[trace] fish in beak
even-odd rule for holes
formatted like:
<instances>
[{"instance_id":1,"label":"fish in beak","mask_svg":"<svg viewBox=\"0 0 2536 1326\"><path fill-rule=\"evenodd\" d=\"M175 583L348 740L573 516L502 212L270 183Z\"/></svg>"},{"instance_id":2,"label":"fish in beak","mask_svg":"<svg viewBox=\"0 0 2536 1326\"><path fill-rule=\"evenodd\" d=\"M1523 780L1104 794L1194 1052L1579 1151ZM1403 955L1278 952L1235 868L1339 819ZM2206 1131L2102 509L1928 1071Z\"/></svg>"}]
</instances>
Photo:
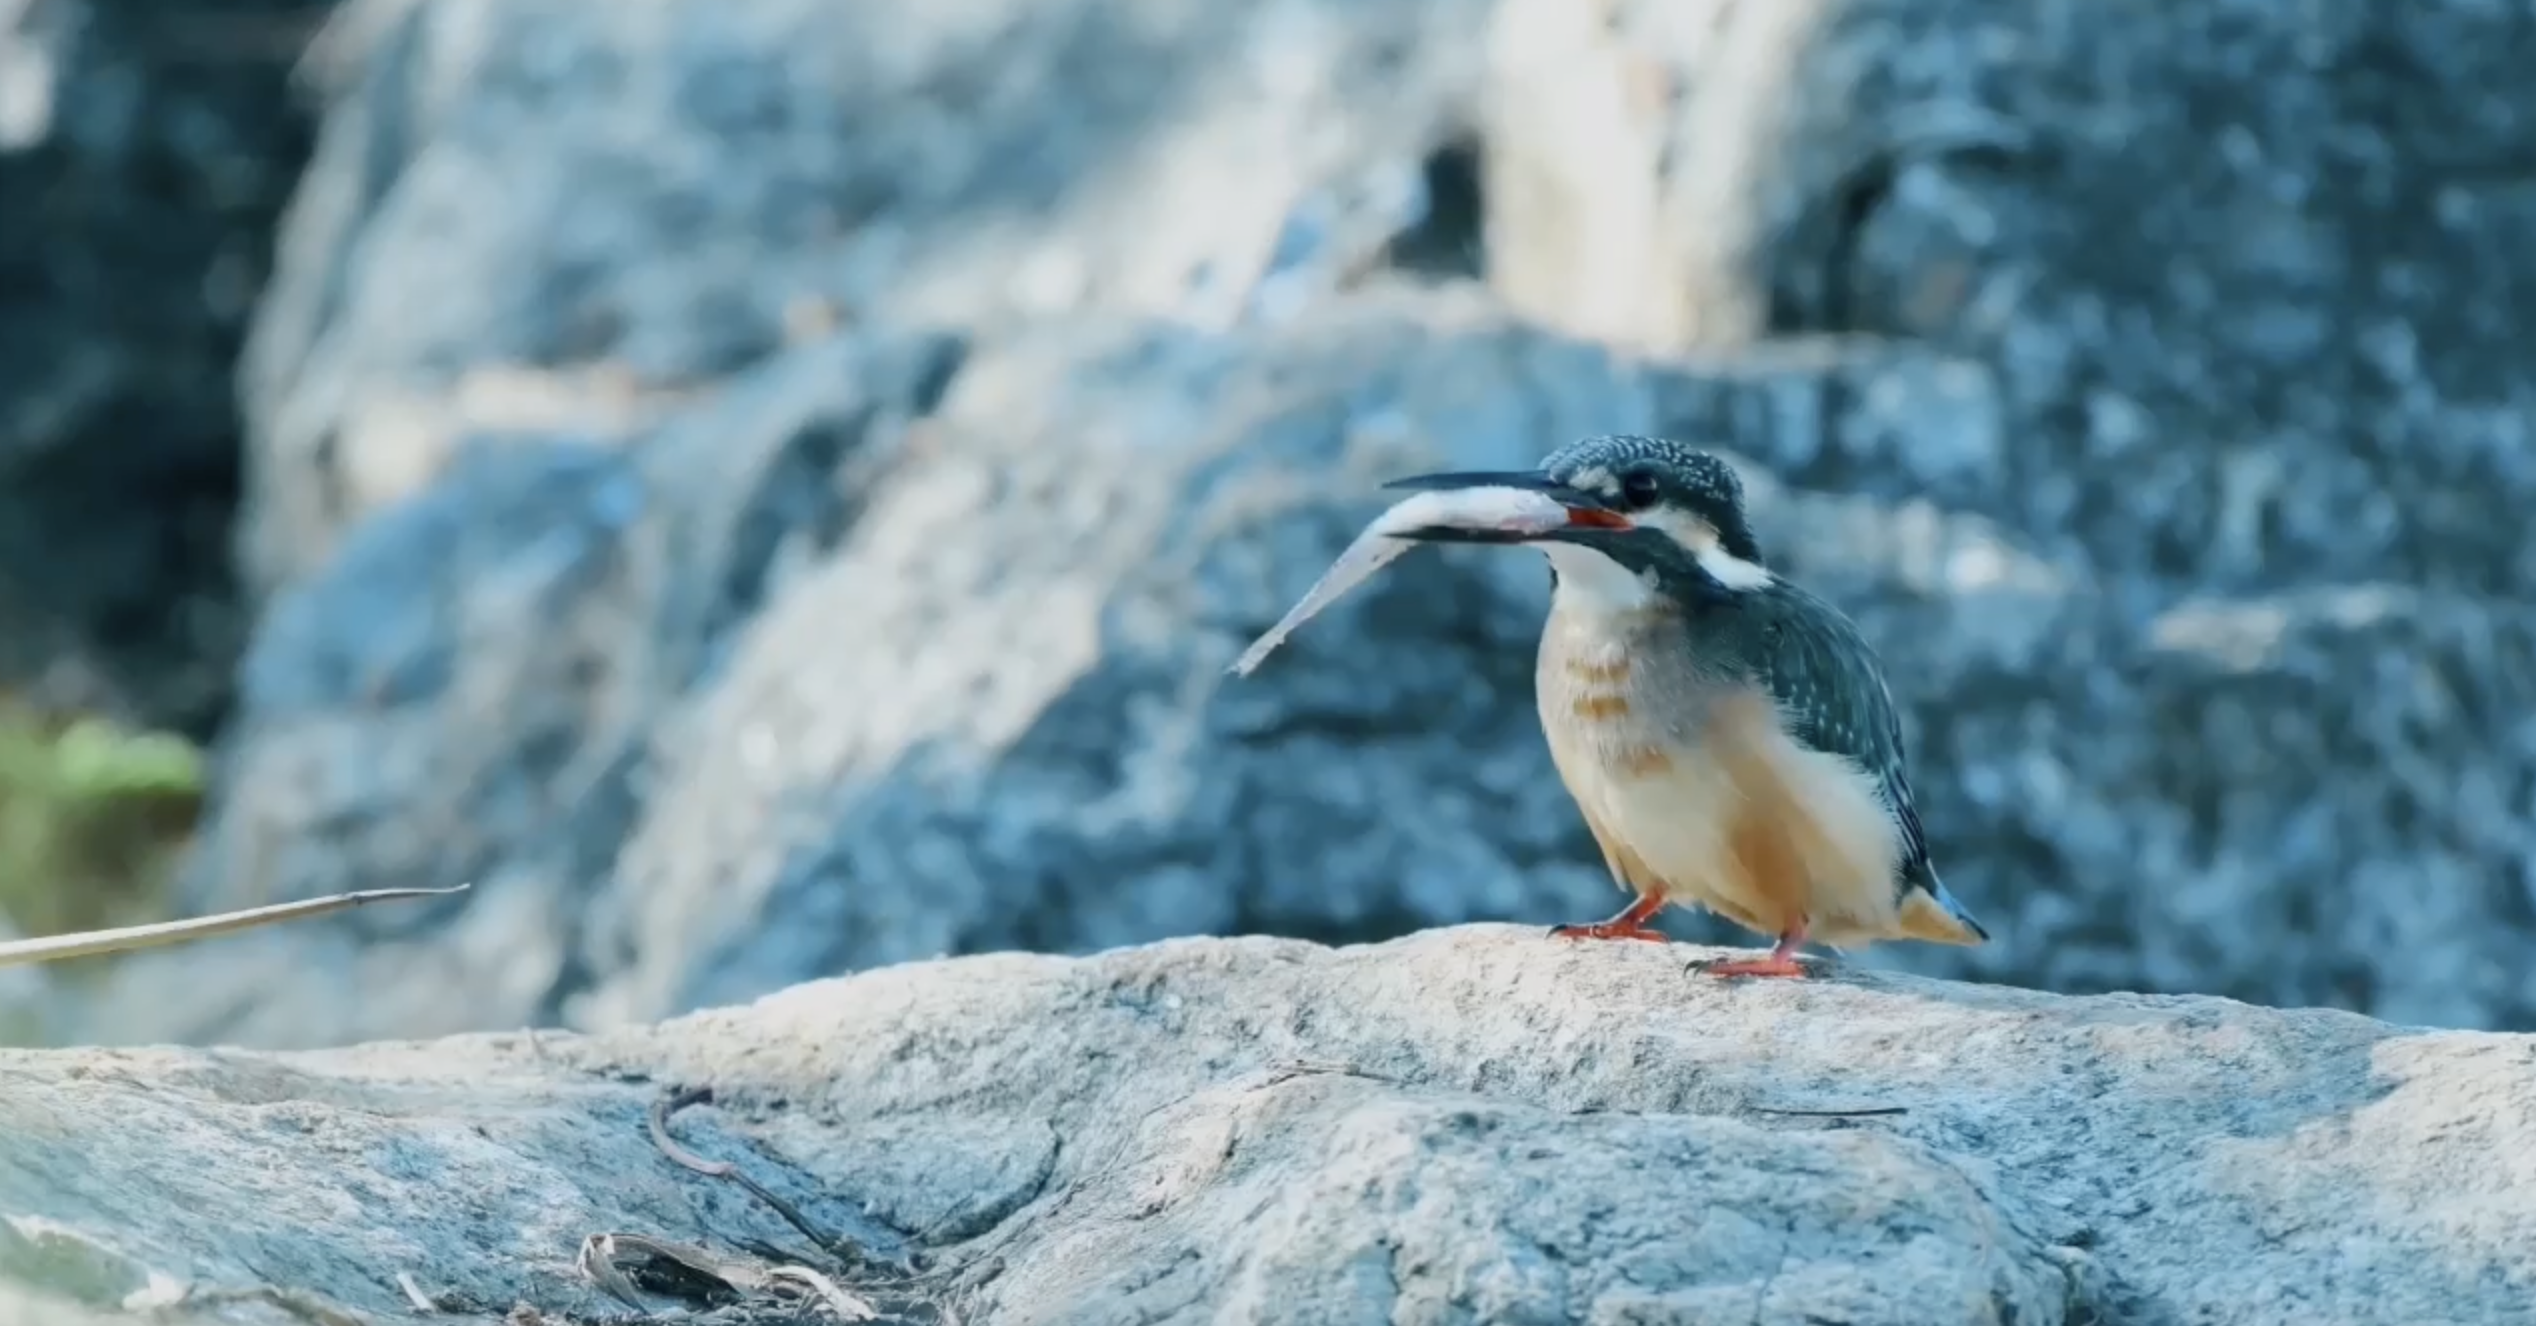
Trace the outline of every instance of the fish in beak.
<instances>
[{"instance_id":1,"label":"fish in beak","mask_svg":"<svg viewBox=\"0 0 2536 1326\"><path fill-rule=\"evenodd\" d=\"M1547 500L1564 513L1564 519L1492 522L1482 519L1456 518L1389 530L1389 537L1424 542L1515 544L1565 537L1574 530L1625 531L1634 527L1626 515L1599 496L1561 483L1542 470L1450 472L1408 477L1383 484L1383 488L1427 494L1466 494L1472 508L1486 508L1493 494L1522 506L1520 495Z\"/></svg>"},{"instance_id":2,"label":"fish in beak","mask_svg":"<svg viewBox=\"0 0 2536 1326\"><path fill-rule=\"evenodd\" d=\"M1230 670L1246 676L1296 628L1336 598L1403 554L1424 543L1523 544L1546 539L1583 539L1598 534L1626 533L1636 528L1627 518L1593 495L1562 485L1540 471L1437 473L1394 481L1385 487L1411 492L1369 524L1285 617L1250 645Z\"/></svg>"}]
</instances>

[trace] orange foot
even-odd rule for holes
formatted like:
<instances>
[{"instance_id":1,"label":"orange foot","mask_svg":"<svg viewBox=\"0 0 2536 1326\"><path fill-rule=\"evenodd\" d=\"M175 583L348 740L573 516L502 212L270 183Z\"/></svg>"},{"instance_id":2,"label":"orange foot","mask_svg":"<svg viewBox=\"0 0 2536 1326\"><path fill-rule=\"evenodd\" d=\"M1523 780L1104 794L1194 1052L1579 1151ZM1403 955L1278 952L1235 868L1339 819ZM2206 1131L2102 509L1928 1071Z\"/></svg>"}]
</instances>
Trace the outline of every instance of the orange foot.
<instances>
[{"instance_id":1,"label":"orange foot","mask_svg":"<svg viewBox=\"0 0 2536 1326\"><path fill-rule=\"evenodd\" d=\"M1649 920L1664 904L1660 899L1640 897L1620 913L1600 923L1558 925L1549 932L1552 937L1580 939L1630 939L1669 944L1672 938L1649 924Z\"/></svg>"},{"instance_id":2,"label":"orange foot","mask_svg":"<svg viewBox=\"0 0 2536 1326\"><path fill-rule=\"evenodd\" d=\"M1750 977L1804 979L1810 974L1796 958L1796 951L1805 942L1806 928L1801 924L1782 935L1769 955L1761 958L1724 960L1704 965L1703 969L1708 975L1719 978Z\"/></svg>"}]
</instances>

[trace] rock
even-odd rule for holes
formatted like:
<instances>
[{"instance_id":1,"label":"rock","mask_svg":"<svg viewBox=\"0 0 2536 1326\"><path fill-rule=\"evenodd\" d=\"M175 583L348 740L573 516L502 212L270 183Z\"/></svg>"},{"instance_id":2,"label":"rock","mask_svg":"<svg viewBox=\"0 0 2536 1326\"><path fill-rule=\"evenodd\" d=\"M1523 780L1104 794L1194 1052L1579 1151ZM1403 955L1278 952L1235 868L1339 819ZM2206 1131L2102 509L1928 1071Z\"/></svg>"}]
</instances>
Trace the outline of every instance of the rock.
<instances>
[{"instance_id":1,"label":"rock","mask_svg":"<svg viewBox=\"0 0 2536 1326\"><path fill-rule=\"evenodd\" d=\"M1735 1321L1892 1323L2534 1321L2536 1039L2414 1031L2331 1011L2274 1012L2209 998L2067 997L1848 971L1803 984L1686 977L1682 951L1553 943L1528 928L1466 927L1358 949L1262 938L1180 940L1081 960L1009 954L888 968L666 1023L593 1035L483 1036L286 1056L189 1050L10 1052L0 1062L0 1273L95 1305L278 1293L349 1314L401 1319L419 1292L462 1321L585 1319L623 1311L572 1270L585 1239L611 1233L624 1263L656 1239L745 1281L777 1259L815 1269L893 1320L985 1322ZM799 1215L807 1233L737 1184L677 1167L647 1137L646 1109L698 1089L711 1099L666 1118L673 1143L754 1183ZM761 1294L702 1321L826 1321Z\"/></svg>"},{"instance_id":2,"label":"rock","mask_svg":"<svg viewBox=\"0 0 2536 1326\"><path fill-rule=\"evenodd\" d=\"M305 1042L510 1025L550 1015L559 983L572 979L576 931L633 821L653 730L755 609L778 555L834 540L856 510L855 482L911 417L929 408L959 353L956 341L920 338L868 347L848 340L808 350L630 451L568 437L492 436L466 448L430 492L360 527L323 574L274 601L242 671L242 721L215 776L221 806L179 885L186 912L344 892L362 878L479 880L476 902L244 936L242 942L140 957L126 983L77 1005L81 1039L213 1035L280 1018L263 1036ZM181 979L190 994L154 1011L150 982Z\"/></svg>"},{"instance_id":3,"label":"rock","mask_svg":"<svg viewBox=\"0 0 2536 1326\"><path fill-rule=\"evenodd\" d=\"M2015 892L2016 953L2048 953L2035 974L2059 990L2202 989L2267 1003L2353 1007L2414 1024L2536 1027L2536 973L2527 968L2536 841L2511 806L2536 774L2536 620L2469 596L2384 584L2179 602L2139 632L2063 615L2057 638L2013 669L1962 673L1922 757L1947 775L1930 813L1967 841L1987 899ZM2065 882L2036 893L2023 879Z\"/></svg>"},{"instance_id":4,"label":"rock","mask_svg":"<svg viewBox=\"0 0 2536 1326\"><path fill-rule=\"evenodd\" d=\"M982 947L1100 948L1194 930L1280 930L1347 938L1451 920L1609 908L1614 897L1547 768L1523 685L1544 576L1521 559L1437 554L1391 572L1324 629L1239 686L1222 671L1378 507L1374 479L1410 466L1518 464L1540 433L1653 415L1655 383L1591 348L1510 326L1482 300L1407 294L1349 302L1283 327L1220 335L1126 319L1096 330L1073 321L970 346L846 336L781 357L627 447L518 439L483 446L414 500L361 525L326 571L276 600L244 671L249 716L216 780L221 810L185 884L185 909L203 911L398 882L477 880L464 906L317 924L132 960L111 990L71 1012L63 1037L294 1044L571 1020L645 1019L843 969ZM1798 395L1816 384L1795 375L1717 382L1711 394Z\"/></svg>"},{"instance_id":5,"label":"rock","mask_svg":"<svg viewBox=\"0 0 2536 1326\"><path fill-rule=\"evenodd\" d=\"M621 426L606 398L481 385L535 374L603 374L630 395L710 384L829 326L981 325L1090 312L1167 315L1217 326L1286 309L1372 265L1431 212L1420 162L1478 73L1479 52L1459 35L1480 5L1299 0L1199 8L1148 0L1060 7L996 0L938 20L827 0L684 1L652 9L352 0L330 30L327 128L283 238L280 275L260 315L246 403L253 432L246 572L257 587L275 588L315 569L357 517L418 489L468 430L554 421L602 431Z\"/></svg>"},{"instance_id":6,"label":"rock","mask_svg":"<svg viewBox=\"0 0 2536 1326\"><path fill-rule=\"evenodd\" d=\"M2536 284L2517 255L2536 216L2536 197L2485 163L2514 158L2536 118L2536 88L2520 75L2536 41L2509 11L2469 0L2396 11L2354 6L2322 14L2251 0L2170 12L1939 0L1580 6L1557 0L1505 0L1494 26L1486 151L1488 249L1519 309L1569 333L1659 348L1727 350L1790 333L1904 337L1995 366L2016 446L2008 450L1980 509L2034 536L2079 549L2126 594L2246 593L2388 579L2443 592L2516 597L2536 572L2536 553L2515 531L2536 486L2527 427L2536 381L2500 330L2536 320Z\"/></svg>"},{"instance_id":7,"label":"rock","mask_svg":"<svg viewBox=\"0 0 2536 1326\"><path fill-rule=\"evenodd\" d=\"M974 8L975 31L809 0L619 7L355 1L338 22L326 140L296 206L250 368L252 582L269 595L187 908L473 877L467 902L134 960L47 1035L290 1045L519 1025L637 1022L851 968L991 948L1085 951L1200 930L1359 940L1472 919L1573 920L1617 905L1532 730L1526 675L1542 577L1520 556L1424 554L1320 621L1255 679L1229 685L1220 664L1302 590L1404 469L1526 461L1579 433L1647 429L1710 442L1746 462L1771 555L1856 613L1890 665L1941 870L2000 938L1984 950L1877 949L1861 963L2067 990L2194 990L2461 1026L2536 1027L2536 843L2517 812L2536 760L2515 514L2535 471L2509 429L2530 378L2501 351L2527 293L2504 263L2528 202L2487 169L2532 101L2498 20L2444 0L2403 24L2230 1L2217 16L1900 0L1831 5L1614 6L1609 24L1548 1Z\"/></svg>"},{"instance_id":8,"label":"rock","mask_svg":"<svg viewBox=\"0 0 2536 1326\"><path fill-rule=\"evenodd\" d=\"M60 1295L27 1290L11 1284L0 1286L0 1326L113 1326L118 1320L117 1316L88 1309Z\"/></svg>"},{"instance_id":9,"label":"rock","mask_svg":"<svg viewBox=\"0 0 2536 1326\"><path fill-rule=\"evenodd\" d=\"M2536 1028L2536 980L2521 957L2536 927L2536 839L2520 834L2531 763L2530 544L2517 531L2536 487L2536 378L2499 329L2536 320L2536 285L2517 256L2536 218L2536 195L2483 163L2514 158L2536 118L2536 89L2518 73L2536 45L2514 15L2466 0L2407 11L2308 12L2246 0L2171 12L1904 0L1726 6L1507 0L1494 30L1484 161L1491 278L1524 315L1575 334L1667 352L1730 356L1795 333L1894 337L1989 367L2002 444L1966 482L1931 495L1952 516L1993 520L2066 587L2046 645L1946 677L1922 711L1924 794L1951 875L1972 885L2054 989L2199 989L2270 1002L2332 1003L2406 1021ZM1900 631L2020 631L1971 607L1914 628L1856 589L1888 650ZM1891 498L1915 489L1785 455L1798 485ZM1937 647L1905 634L1902 665Z\"/></svg>"},{"instance_id":10,"label":"rock","mask_svg":"<svg viewBox=\"0 0 2536 1326\"><path fill-rule=\"evenodd\" d=\"M1592 349L1418 300L1301 319L1291 329L1231 339L1130 327L1106 338L1077 329L977 351L910 455L875 481L853 535L767 604L718 676L661 733L648 813L618 859L616 883L594 910L590 1001L573 1015L607 1021L747 997L785 979L940 953L1021 947L1080 952L1174 934L1263 932L1351 937L1479 916L1558 914L1609 906L1609 889L1578 854L1574 819L1545 768L1524 684L1544 575L1523 559L1434 555L1369 588L1342 627L1291 647L1266 673L1234 682L1223 671L1246 638L1266 628L1381 504L1374 477L1424 468L1501 467L1526 459L1534 429L1572 431L1595 419L1647 417L1648 383Z\"/></svg>"},{"instance_id":11,"label":"rock","mask_svg":"<svg viewBox=\"0 0 2536 1326\"><path fill-rule=\"evenodd\" d=\"M270 232L309 149L314 119L289 95L289 62L314 13L305 0L242 0L205 12L143 0L0 0L0 199L0 400L0 682L48 705L90 708L205 735L226 709L230 670L246 630L227 556L242 452L231 372L270 262Z\"/></svg>"},{"instance_id":12,"label":"rock","mask_svg":"<svg viewBox=\"0 0 2536 1326\"><path fill-rule=\"evenodd\" d=\"M1362 940L1471 919L1571 920L1620 902L1547 762L1526 685L1544 578L1531 558L1480 551L1421 554L1311 625L1252 679L1226 681L1222 666L1292 601L1379 504L1378 478L1438 466L1500 467L1532 458L1536 439L1612 427L1738 438L1770 546L1857 615L1886 655L1914 732L1941 869L2000 938L1982 950L1880 947L1860 962L2066 989L2209 989L2268 1003L2353 1005L2449 1025L2536 1020L2512 863L2532 851L2499 807L2536 764L2524 727L2527 632L2471 600L2396 592L2204 601L2136 626L2088 572L1982 518L1863 494L1967 485L2004 443L1983 372L1906 348L1821 345L1689 370L1625 366L1454 295L1345 300L1284 327L1214 335L1129 321L968 343L847 336L784 356L623 447L519 440L484 447L413 502L362 525L330 569L278 601L246 670L249 710L185 897L196 912L359 888L478 880L464 905L351 918L131 960L103 993L61 1012L55 1038L297 1045L508 1026L642 1021L831 973L953 951L1098 949L1184 933L1262 932ZM1822 492L1777 477L1834 470L1858 477L1853 493ZM1743 943L1724 926L1681 917L1682 935ZM2356 870L2424 881L2419 891L2365 887Z\"/></svg>"}]
</instances>

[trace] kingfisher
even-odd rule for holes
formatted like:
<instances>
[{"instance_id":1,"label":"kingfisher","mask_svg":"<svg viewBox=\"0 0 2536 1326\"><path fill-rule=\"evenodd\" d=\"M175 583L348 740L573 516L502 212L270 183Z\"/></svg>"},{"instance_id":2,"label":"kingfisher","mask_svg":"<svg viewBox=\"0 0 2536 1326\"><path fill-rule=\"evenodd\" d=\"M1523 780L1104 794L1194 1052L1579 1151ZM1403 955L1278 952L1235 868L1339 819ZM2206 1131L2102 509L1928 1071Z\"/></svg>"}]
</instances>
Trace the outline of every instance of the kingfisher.
<instances>
[{"instance_id":1,"label":"kingfisher","mask_svg":"<svg viewBox=\"0 0 2536 1326\"><path fill-rule=\"evenodd\" d=\"M1420 541L1532 545L1547 556L1555 586L1535 665L1537 709L1557 771L1631 904L1605 921L1554 927L1557 937L1669 941L1651 921L1667 904L1695 904L1776 941L1768 956L1708 964L1712 976L1804 977L1798 951L1810 942L1841 950L1898 938L1976 946L1989 934L1937 876L1906 775L1903 733L1878 659L1849 617L1765 564L1746 512L1742 481L1719 457L1666 438L1606 434L1572 442L1532 471L1440 473L1396 480L1385 487L1434 491L1486 486L1525 489L1552 498L1567 515L1545 529L1415 528L1399 536Z\"/></svg>"}]
</instances>

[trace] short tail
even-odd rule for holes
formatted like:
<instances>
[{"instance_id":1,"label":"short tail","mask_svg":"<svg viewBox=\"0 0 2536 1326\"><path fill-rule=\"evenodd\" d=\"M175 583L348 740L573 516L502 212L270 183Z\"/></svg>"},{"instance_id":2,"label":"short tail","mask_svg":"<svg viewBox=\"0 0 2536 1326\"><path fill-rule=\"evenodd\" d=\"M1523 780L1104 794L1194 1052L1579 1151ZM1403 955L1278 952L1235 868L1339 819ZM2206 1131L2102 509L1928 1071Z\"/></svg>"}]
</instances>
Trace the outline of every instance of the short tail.
<instances>
[{"instance_id":1,"label":"short tail","mask_svg":"<svg viewBox=\"0 0 2536 1326\"><path fill-rule=\"evenodd\" d=\"M1986 929L1959 900L1950 893L1932 870L1927 870L1922 878L1907 886L1900 909L1900 928L1908 938L1930 942L1970 946L1986 942L1990 937Z\"/></svg>"}]
</instances>

